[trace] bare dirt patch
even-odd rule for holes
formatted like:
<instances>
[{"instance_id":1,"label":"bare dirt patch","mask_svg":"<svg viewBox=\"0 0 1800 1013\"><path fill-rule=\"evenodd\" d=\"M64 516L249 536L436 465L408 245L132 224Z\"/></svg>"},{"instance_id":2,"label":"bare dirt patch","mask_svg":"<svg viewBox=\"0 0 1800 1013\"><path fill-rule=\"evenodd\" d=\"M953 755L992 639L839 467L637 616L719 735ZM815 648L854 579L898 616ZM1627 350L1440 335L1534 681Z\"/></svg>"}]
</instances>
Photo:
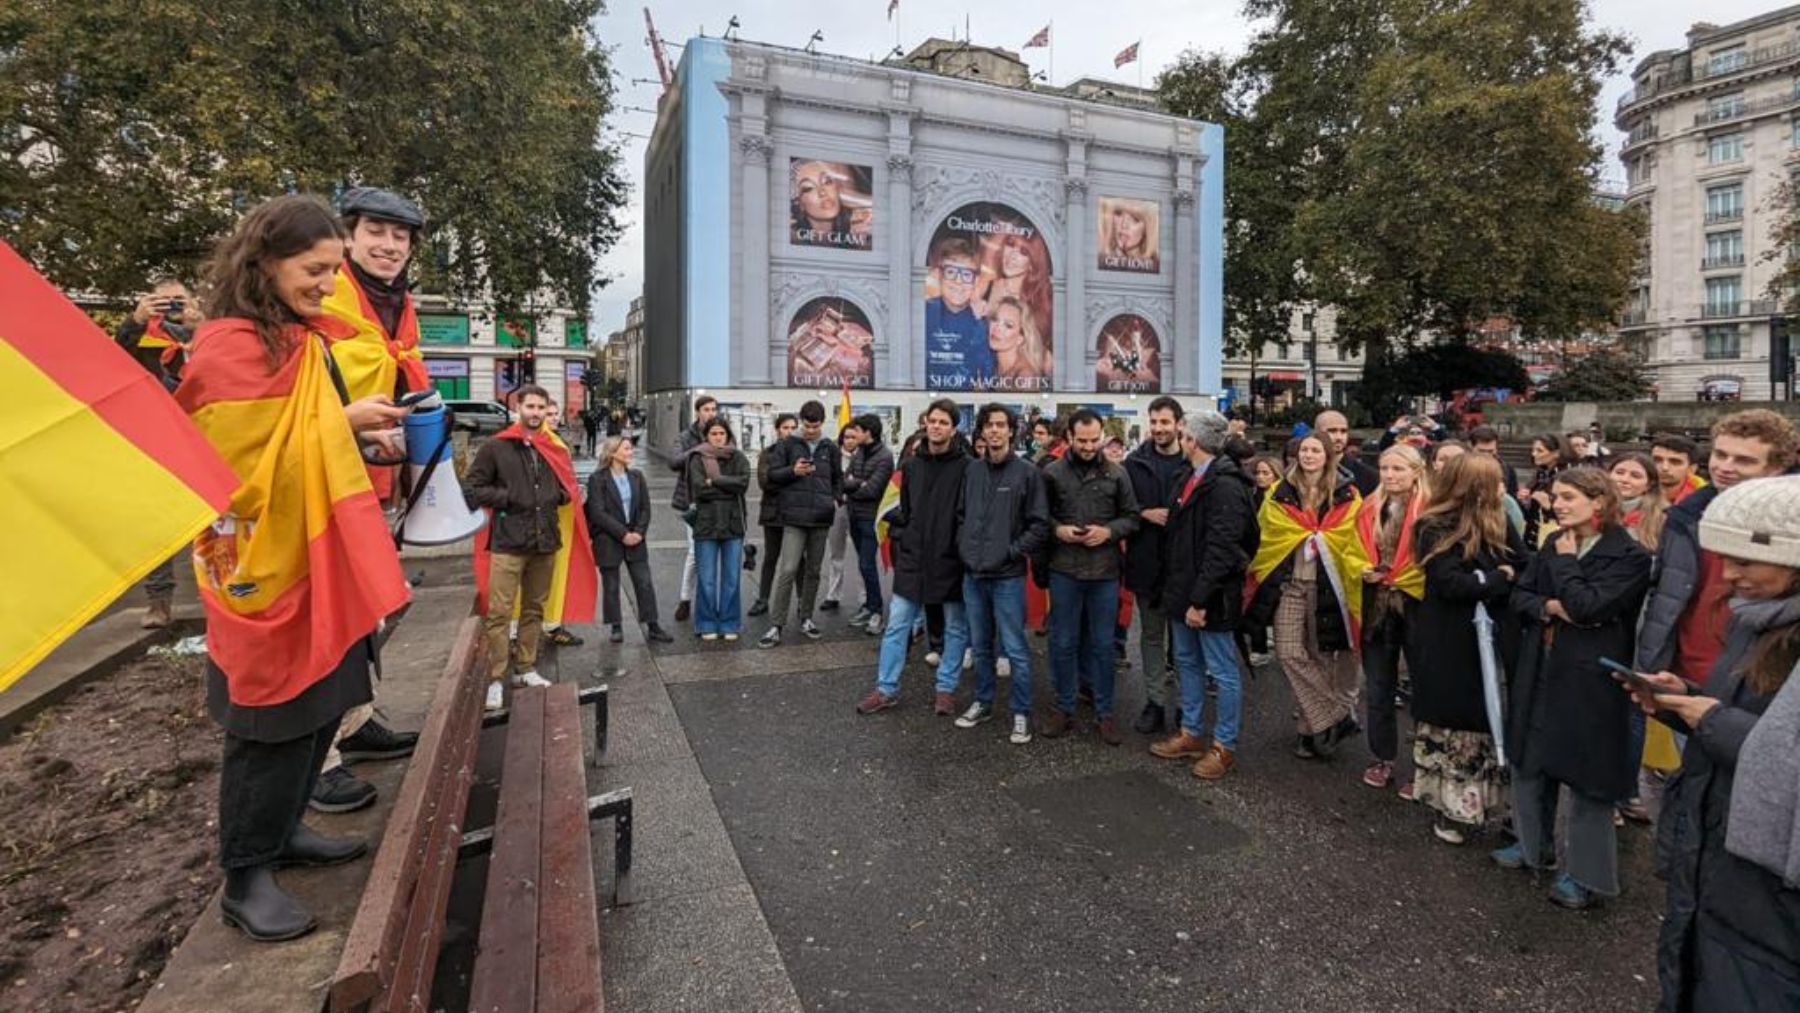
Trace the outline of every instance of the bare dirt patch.
<instances>
[{"instance_id":1,"label":"bare dirt patch","mask_svg":"<svg viewBox=\"0 0 1800 1013\"><path fill-rule=\"evenodd\" d=\"M205 713L202 659L145 658L85 688L0 745L0 1007L12 1013L91 1013L135 1008L218 885L216 835L219 732Z\"/></svg>"}]
</instances>

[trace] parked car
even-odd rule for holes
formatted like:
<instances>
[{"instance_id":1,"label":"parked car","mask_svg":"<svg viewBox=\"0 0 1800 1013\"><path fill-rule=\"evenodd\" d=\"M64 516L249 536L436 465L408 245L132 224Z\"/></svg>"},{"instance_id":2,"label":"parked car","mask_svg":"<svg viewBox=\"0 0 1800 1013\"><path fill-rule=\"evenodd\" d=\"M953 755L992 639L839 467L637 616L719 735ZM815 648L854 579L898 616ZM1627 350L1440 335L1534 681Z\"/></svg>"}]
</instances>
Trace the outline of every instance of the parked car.
<instances>
[{"instance_id":1,"label":"parked car","mask_svg":"<svg viewBox=\"0 0 1800 1013\"><path fill-rule=\"evenodd\" d=\"M493 434L505 428L512 422L511 412L503 405L492 401L470 400L445 400L444 405L453 412L456 426L481 434Z\"/></svg>"}]
</instances>

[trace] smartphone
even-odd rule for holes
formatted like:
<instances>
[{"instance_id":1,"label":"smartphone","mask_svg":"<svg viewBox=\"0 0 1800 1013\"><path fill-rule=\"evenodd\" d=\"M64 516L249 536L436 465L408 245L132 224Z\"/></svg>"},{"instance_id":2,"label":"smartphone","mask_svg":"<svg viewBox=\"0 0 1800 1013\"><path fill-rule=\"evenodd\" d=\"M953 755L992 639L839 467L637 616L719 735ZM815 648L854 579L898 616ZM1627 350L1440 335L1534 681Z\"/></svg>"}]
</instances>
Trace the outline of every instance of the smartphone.
<instances>
[{"instance_id":1,"label":"smartphone","mask_svg":"<svg viewBox=\"0 0 1800 1013\"><path fill-rule=\"evenodd\" d=\"M1605 668L1622 677L1633 686L1653 694L1666 692L1649 680L1645 676L1634 669L1609 658L1601 657L1598 662Z\"/></svg>"},{"instance_id":2,"label":"smartphone","mask_svg":"<svg viewBox=\"0 0 1800 1013\"><path fill-rule=\"evenodd\" d=\"M1085 537L1089 531L1089 525L1076 525L1074 531L1077 537Z\"/></svg>"},{"instance_id":3,"label":"smartphone","mask_svg":"<svg viewBox=\"0 0 1800 1013\"><path fill-rule=\"evenodd\" d=\"M434 389L408 392L395 400L396 407L411 408L430 398L436 396L438 392Z\"/></svg>"}]
</instances>

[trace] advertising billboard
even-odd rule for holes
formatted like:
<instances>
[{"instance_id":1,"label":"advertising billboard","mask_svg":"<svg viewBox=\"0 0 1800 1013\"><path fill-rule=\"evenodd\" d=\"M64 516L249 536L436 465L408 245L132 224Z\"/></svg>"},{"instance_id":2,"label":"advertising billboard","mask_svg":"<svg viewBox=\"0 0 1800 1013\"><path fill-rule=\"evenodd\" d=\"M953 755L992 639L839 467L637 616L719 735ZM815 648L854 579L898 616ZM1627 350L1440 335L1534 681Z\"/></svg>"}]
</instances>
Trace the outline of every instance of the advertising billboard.
<instances>
[{"instance_id":1,"label":"advertising billboard","mask_svg":"<svg viewBox=\"0 0 1800 1013\"><path fill-rule=\"evenodd\" d=\"M789 241L792 245L861 250L870 250L874 231L873 176L870 166L809 158L791 158L789 171L790 193Z\"/></svg>"},{"instance_id":2,"label":"advertising billboard","mask_svg":"<svg viewBox=\"0 0 1800 1013\"><path fill-rule=\"evenodd\" d=\"M1040 229L1024 214L1006 204L979 201L954 209L935 229L927 254L924 325L927 388L950 391L1038 392L1052 388L1054 336L1053 269L1048 246Z\"/></svg>"},{"instance_id":3,"label":"advertising billboard","mask_svg":"<svg viewBox=\"0 0 1800 1013\"><path fill-rule=\"evenodd\" d=\"M1097 218L1098 238L1097 266L1100 270L1156 274L1160 272L1159 249L1159 206L1155 201L1103 196L1100 200L1100 212Z\"/></svg>"},{"instance_id":4,"label":"advertising billboard","mask_svg":"<svg viewBox=\"0 0 1800 1013\"><path fill-rule=\"evenodd\" d=\"M1110 318L1098 335L1095 390L1111 393L1162 393L1162 355L1159 336L1153 326L1142 317L1134 314L1122 314Z\"/></svg>"},{"instance_id":5,"label":"advertising billboard","mask_svg":"<svg viewBox=\"0 0 1800 1013\"><path fill-rule=\"evenodd\" d=\"M790 322L788 332L788 386L837 389L846 384L852 388L874 387L873 331L868 316L859 306L845 299L827 297L810 300L797 311Z\"/></svg>"}]
</instances>

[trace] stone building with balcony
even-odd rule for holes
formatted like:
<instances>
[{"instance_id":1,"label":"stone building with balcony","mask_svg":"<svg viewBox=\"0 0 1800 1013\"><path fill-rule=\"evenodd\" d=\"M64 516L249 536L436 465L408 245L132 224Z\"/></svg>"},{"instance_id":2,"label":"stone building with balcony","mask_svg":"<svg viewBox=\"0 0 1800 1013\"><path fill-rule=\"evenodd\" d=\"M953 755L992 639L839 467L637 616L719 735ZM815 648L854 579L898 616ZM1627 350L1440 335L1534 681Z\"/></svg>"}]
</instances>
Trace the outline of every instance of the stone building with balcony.
<instances>
[{"instance_id":1,"label":"stone building with balcony","mask_svg":"<svg viewBox=\"0 0 1800 1013\"><path fill-rule=\"evenodd\" d=\"M1656 374L1661 399L1761 399L1780 396L1770 373L1770 324L1780 305L1768 291L1782 255L1775 250L1773 195L1800 164L1800 6L1791 6L1729 25L1696 24L1687 32L1685 49L1652 52L1633 70L1634 89L1620 100L1614 122L1627 135L1620 152L1627 176L1627 202L1648 213L1648 242L1620 328L1621 336L1642 350Z\"/></svg>"}]
</instances>

